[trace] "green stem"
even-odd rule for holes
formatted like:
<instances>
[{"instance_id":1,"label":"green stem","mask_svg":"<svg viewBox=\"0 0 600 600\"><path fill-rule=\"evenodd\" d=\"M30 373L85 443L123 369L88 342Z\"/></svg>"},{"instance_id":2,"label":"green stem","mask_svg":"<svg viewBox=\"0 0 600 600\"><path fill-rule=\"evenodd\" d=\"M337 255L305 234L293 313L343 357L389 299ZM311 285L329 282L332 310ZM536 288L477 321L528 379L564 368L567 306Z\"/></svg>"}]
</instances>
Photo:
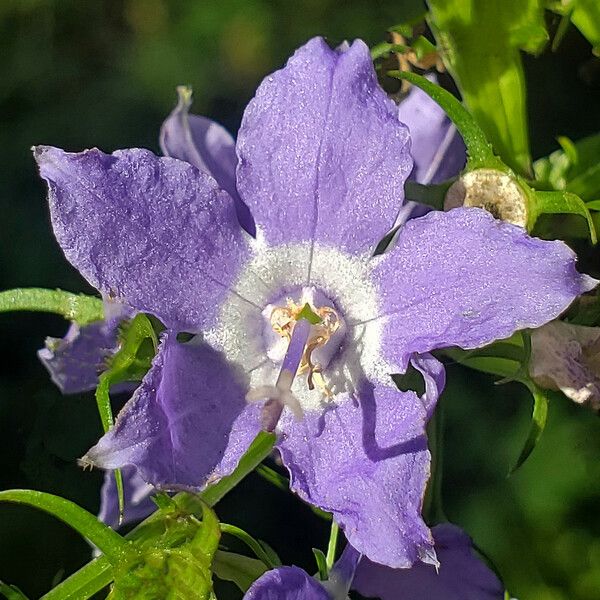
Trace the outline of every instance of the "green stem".
<instances>
[{"instance_id":1,"label":"green stem","mask_svg":"<svg viewBox=\"0 0 600 600\"><path fill-rule=\"evenodd\" d=\"M439 104L453 122L463 138L467 149L468 159L467 170L485 167L494 168L505 172L509 170L494 154L491 145L488 141L482 129L477 123L473 117L460 102L457 98L444 89L423 77L411 72L397 71L389 71L386 75L402 80L406 80L420 88L435 101Z\"/></svg>"},{"instance_id":2,"label":"green stem","mask_svg":"<svg viewBox=\"0 0 600 600\"><path fill-rule=\"evenodd\" d=\"M39 288L20 288L0 292L0 312L21 311L47 312L60 315L68 320L76 322L80 325L85 325L95 321L103 320L104 314L102 299L81 294L76 294L60 290L51 290Z\"/></svg>"},{"instance_id":3,"label":"green stem","mask_svg":"<svg viewBox=\"0 0 600 600\"><path fill-rule=\"evenodd\" d=\"M255 539L242 529L230 524L220 523L220 528L222 533L225 533L236 537L246 544L251 551L270 569L274 569L277 565L273 564L273 563L268 555L261 546Z\"/></svg>"},{"instance_id":4,"label":"green stem","mask_svg":"<svg viewBox=\"0 0 600 600\"><path fill-rule=\"evenodd\" d=\"M77 531L100 549L104 554L109 564L117 561L128 544L124 538L101 522L93 515L73 502L57 496L43 492L30 490L17 490L0 491L0 502L8 502L27 505L40 509L58 518Z\"/></svg>"},{"instance_id":5,"label":"green stem","mask_svg":"<svg viewBox=\"0 0 600 600\"><path fill-rule=\"evenodd\" d=\"M45 595L41 600L85 600L108 585L113 579L112 569L109 560L104 556L100 556L82 568ZM208 506L213 506L219 501L247 475L257 467L272 451L275 440L274 434L262 432L256 438L232 474L223 478L218 482L201 493L200 497ZM174 499L182 511L197 512L201 515L202 511L197 495L181 492ZM145 533L153 529L146 527L159 517L159 513L154 513L130 532L125 539L132 541L141 539Z\"/></svg>"},{"instance_id":6,"label":"green stem","mask_svg":"<svg viewBox=\"0 0 600 600\"><path fill-rule=\"evenodd\" d=\"M330 572L332 568L335 561L339 531L339 526L333 519L331 525L330 535L326 557L326 563L328 572Z\"/></svg>"}]
</instances>

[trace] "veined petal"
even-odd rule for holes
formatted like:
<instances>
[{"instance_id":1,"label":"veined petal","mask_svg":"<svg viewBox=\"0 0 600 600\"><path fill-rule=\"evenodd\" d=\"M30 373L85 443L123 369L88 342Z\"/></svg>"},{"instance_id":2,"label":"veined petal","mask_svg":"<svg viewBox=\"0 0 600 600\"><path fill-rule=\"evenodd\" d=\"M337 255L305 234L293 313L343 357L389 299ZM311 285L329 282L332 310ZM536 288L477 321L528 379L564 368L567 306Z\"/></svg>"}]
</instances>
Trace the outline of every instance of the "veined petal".
<instances>
[{"instance_id":1,"label":"veined petal","mask_svg":"<svg viewBox=\"0 0 600 600\"><path fill-rule=\"evenodd\" d=\"M188 162L213 177L221 188L228 192L234 201L237 215L242 227L251 234L255 233L254 223L248 208L239 197L236 185L236 170L238 162L235 147L235 141L231 135L223 126L205 117L188 114L192 103L190 88L178 87L179 98L178 104L162 125L160 135L160 146L165 155Z\"/></svg>"},{"instance_id":2,"label":"veined petal","mask_svg":"<svg viewBox=\"0 0 600 600\"><path fill-rule=\"evenodd\" d=\"M402 598L413 600L503 600L505 596L503 586L495 574L474 553L471 539L459 528L450 524L442 524L433 528L432 532L435 542L435 550L440 563L438 571L433 565L417 564L410 569L393 569L371 562L365 556L360 562L356 570L353 586L362 596L384 600L395 600Z\"/></svg>"},{"instance_id":3,"label":"veined petal","mask_svg":"<svg viewBox=\"0 0 600 600\"><path fill-rule=\"evenodd\" d=\"M218 306L229 293L229 288L248 252L248 242L237 221L231 198L217 187L213 179L185 162L169 158L158 158L149 151L140 149L124 150L108 155L96 149L76 154L49 147L36 147L35 154L43 178L48 182L51 216L55 234L67 258L89 282L110 298L115 298L138 310L154 313L170 328L195 332L211 321Z\"/></svg>"},{"instance_id":4,"label":"veined petal","mask_svg":"<svg viewBox=\"0 0 600 600\"><path fill-rule=\"evenodd\" d=\"M595 287L597 281L576 271L576 255L563 242L542 240L528 236L522 228L495 219L485 210L472 208L443 212L434 211L421 218L409 221L401 230L394 248L372 261L372 279L378 287L383 313L364 325L380 327L390 353L389 359L394 371L404 372L412 353L423 353L440 347L457 346L467 349L479 347L498 339L506 338L519 329L537 327L557 317L579 295Z\"/></svg>"},{"instance_id":5,"label":"veined petal","mask_svg":"<svg viewBox=\"0 0 600 600\"><path fill-rule=\"evenodd\" d=\"M244 600L332 600L331 596L317 580L311 577L303 570L294 566L287 566L268 571L253 583L244 596Z\"/></svg>"},{"instance_id":6,"label":"veined petal","mask_svg":"<svg viewBox=\"0 0 600 600\"><path fill-rule=\"evenodd\" d=\"M322 412L308 412L300 423L289 417L281 424L282 435L278 445L284 463L290 472L292 489L308 502L332 513L354 548L374 561L394 567L408 567L418 560L435 561L431 535L421 516L422 501L430 470L430 460L425 433L427 413L423 401L413 392L401 392L391 386L375 385L365 381L358 391L356 399L350 398Z\"/></svg>"},{"instance_id":7,"label":"veined petal","mask_svg":"<svg viewBox=\"0 0 600 600\"><path fill-rule=\"evenodd\" d=\"M240 162L238 169L238 191L251 210L259 229L271 245L302 241L316 241L352 253L367 253L391 228L404 198L403 185L412 167L409 151L408 130L397 119L397 108L379 87L367 46L361 41L356 41L347 49L331 50L322 38L314 38L296 52L284 68L267 77L246 109L238 136L237 149ZM310 246L306 251L307 268L310 272Z\"/></svg>"},{"instance_id":8,"label":"veined petal","mask_svg":"<svg viewBox=\"0 0 600 600\"><path fill-rule=\"evenodd\" d=\"M161 489L200 489L230 473L260 430L260 406L246 404L245 397L247 388L242 379L218 352L203 342L178 343L173 334L165 334L152 367L131 399L122 410L115 425L87 454L85 459L100 468L113 469L134 464L145 481Z\"/></svg>"}]
</instances>

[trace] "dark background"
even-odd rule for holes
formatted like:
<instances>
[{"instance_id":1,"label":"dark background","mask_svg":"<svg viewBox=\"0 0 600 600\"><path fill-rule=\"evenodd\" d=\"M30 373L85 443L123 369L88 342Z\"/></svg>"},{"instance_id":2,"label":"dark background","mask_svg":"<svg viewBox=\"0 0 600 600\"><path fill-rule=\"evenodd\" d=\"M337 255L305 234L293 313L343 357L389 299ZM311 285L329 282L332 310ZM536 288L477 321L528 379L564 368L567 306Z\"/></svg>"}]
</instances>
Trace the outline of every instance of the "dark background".
<instances>
[{"instance_id":1,"label":"dark background","mask_svg":"<svg viewBox=\"0 0 600 600\"><path fill-rule=\"evenodd\" d=\"M361 36L371 45L382 40L386 29L419 13L419 1L223 0L217 2L161 0L1 0L0 5L0 289L33 286L92 292L78 274L66 263L50 231L44 188L37 176L29 148L42 142L73 150L97 146L106 151L139 145L158 152L158 126L174 105L176 84L191 83L195 91L194 111L217 119L235 133L244 107L263 76L282 64L295 48L315 34L326 35L332 43ZM548 429L531 459L510 480L505 476L526 434L531 401L516 384L494 386L490 379L450 364L448 388L443 397L447 424L444 479L445 509L450 519L466 528L497 565L513 594L524 600L600 600L600 475L598 418L559 397L551 404ZM92 394L62 398L35 357L46 335L62 336L67 326L58 316L0 313L0 489L23 487L58 493L96 512L101 473L82 472L74 462L100 435L100 427ZM538 158L556 149L556 134L576 139L600 130L600 63L578 31L570 29L558 53L526 58L533 155ZM0 505L0 579L17 585L34 598L89 559L89 546L66 526L33 510ZM325 548L329 528L292 496L274 489L253 474L217 507L219 516L270 542L288 564L294 562L314 572L311 546ZM591 255L584 255L583 263L588 271L599 271Z\"/></svg>"}]
</instances>

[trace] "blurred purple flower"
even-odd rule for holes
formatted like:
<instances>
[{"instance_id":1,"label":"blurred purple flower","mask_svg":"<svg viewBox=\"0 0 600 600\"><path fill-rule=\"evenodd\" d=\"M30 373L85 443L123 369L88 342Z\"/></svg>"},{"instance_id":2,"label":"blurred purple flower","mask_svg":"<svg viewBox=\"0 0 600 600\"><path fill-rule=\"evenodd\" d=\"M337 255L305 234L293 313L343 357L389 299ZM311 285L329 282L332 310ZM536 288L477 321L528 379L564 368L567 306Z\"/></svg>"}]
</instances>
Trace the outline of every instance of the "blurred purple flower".
<instances>
[{"instance_id":1,"label":"blurred purple flower","mask_svg":"<svg viewBox=\"0 0 600 600\"><path fill-rule=\"evenodd\" d=\"M366 598L378 598L382 600L395 600L402 598L413 600L504 600L504 587L498 578L474 553L471 539L459 528L450 524L442 524L431 529L440 566L417 564L408 569L394 569L374 563L359 554L352 546L348 545L332 570L328 581L320 582L298 567L281 567L267 572L255 581L244 597L245 600L345 600L350 587Z\"/></svg>"},{"instance_id":2,"label":"blurred purple flower","mask_svg":"<svg viewBox=\"0 0 600 600\"><path fill-rule=\"evenodd\" d=\"M237 164L234 182L223 179L232 174L231 161L219 173L207 174L210 153L228 144L206 144L195 165L135 148L106 154L94 149L74 155L52 147L35 148L41 174L47 181L54 232L69 260L102 292L138 310L155 314L167 327L151 369L119 416L116 425L88 453L88 460L108 470L134 464L143 480L163 489L201 488L230 473L262 427L278 432L277 446L291 475L291 486L302 498L334 514L353 546L376 562L403 568L419 560L434 563L433 539L420 514L430 461L424 428L444 384L443 366L427 352L444 346L477 347L508 336L518 328L539 326L561 313L575 297L596 283L576 271L574 254L562 243L532 239L521 229L495 220L483 210L467 209L433 213L405 225L391 251L375 258L371 254L401 210L404 183L412 167L407 128L397 119L397 108L378 86L367 47L360 41L335 51L317 37L298 50L285 67L265 79L246 110L236 144ZM165 150L189 159L211 126L187 131L183 121L182 140L167 123L162 133ZM397 391L389 374L405 371L410 363L424 375L425 394ZM251 211L256 239L239 226L241 202ZM305 303L322 319L317 325L298 318ZM186 344L177 341L177 332L202 333Z\"/></svg>"}]
</instances>

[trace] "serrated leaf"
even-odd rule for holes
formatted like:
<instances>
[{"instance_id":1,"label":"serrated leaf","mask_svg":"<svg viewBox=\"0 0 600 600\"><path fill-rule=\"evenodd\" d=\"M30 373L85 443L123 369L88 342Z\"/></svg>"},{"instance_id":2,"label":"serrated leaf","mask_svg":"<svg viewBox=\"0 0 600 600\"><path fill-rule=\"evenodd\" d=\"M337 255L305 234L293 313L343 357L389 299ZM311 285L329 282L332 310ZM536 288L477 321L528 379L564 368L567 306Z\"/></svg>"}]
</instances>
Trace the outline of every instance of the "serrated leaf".
<instances>
[{"instance_id":1,"label":"serrated leaf","mask_svg":"<svg viewBox=\"0 0 600 600\"><path fill-rule=\"evenodd\" d=\"M83 294L76 294L60 290L51 290L39 288L19 288L0 292L0 312L21 311L44 312L61 315L66 319L83 326L92 322L102 320L104 316L103 304L101 299Z\"/></svg>"},{"instance_id":2,"label":"serrated leaf","mask_svg":"<svg viewBox=\"0 0 600 600\"><path fill-rule=\"evenodd\" d=\"M548 38L544 23L542 6L540 0L505 0L501 3L488 0L428 0L430 11L428 20L436 38L438 49L448 70L455 79L467 107L479 123L496 151L507 164L521 174L530 174L530 157L524 74L519 50L523 49L529 52L538 52Z\"/></svg>"},{"instance_id":3,"label":"serrated leaf","mask_svg":"<svg viewBox=\"0 0 600 600\"><path fill-rule=\"evenodd\" d=\"M219 579L232 582L244 593L248 590L252 583L268 570L262 561L238 554L220 550L216 552L213 562L212 569L214 573Z\"/></svg>"},{"instance_id":4,"label":"serrated leaf","mask_svg":"<svg viewBox=\"0 0 600 600\"><path fill-rule=\"evenodd\" d=\"M534 383L530 381L526 383L532 394L534 403L529 431L523 447L515 464L510 470L509 475L511 475L523 465L534 449L539 441L546 425L549 400L545 390L543 390Z\"/></svg>"}]
</instances>

